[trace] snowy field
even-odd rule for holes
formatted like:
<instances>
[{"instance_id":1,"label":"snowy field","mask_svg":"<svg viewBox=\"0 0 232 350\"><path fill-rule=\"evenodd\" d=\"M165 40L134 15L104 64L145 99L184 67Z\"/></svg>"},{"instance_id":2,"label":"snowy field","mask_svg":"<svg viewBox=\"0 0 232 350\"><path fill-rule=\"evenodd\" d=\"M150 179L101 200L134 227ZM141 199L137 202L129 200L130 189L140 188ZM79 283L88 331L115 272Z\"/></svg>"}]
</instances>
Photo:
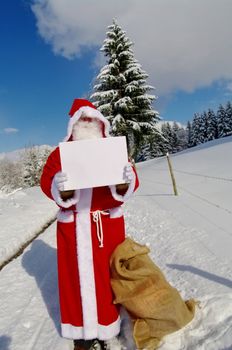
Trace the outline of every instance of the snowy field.
<instances>
[{"instance_id":1,"label":"snowy field","mask_svg":"<svg viewBox=\"0 0 232 350\"><path fill-rule=\"evenodd\" d=\"M0 191L0 219L1 221L0 238L1 243L0 248L0 266L13 255L28 241L34 237L45 225L55 217L57 210L57 208L52 201L48 201L45 197L41 195L41 190L38 188L31 188L13 192L10 194L5 194Z\"/></svg>"},{"instance_id":2,"label":"snowy field","mask_svg":"<svg viewBox=\"0 0 232 350\"><path fill-rule=\"evenodd\" d=\"M200 301L200 306L193 321L183 329L165 338L159 350L232 350L232 227L232 163L228 161L232 148L232 137L214 141L171 157L176 177L179 196L174 196L168 171L166 158L148 161L137 166L141 185L139 190L125 206L127 233L138 241L150 246L152 258L165 274L169 282L179 290L184 299L194 298ZM56 259L55 224L53 224L40 236L27 247L23 254L2 269L0 283L0 350L6 350L67 350L71 348L70 342L60 338L57 288ZM44 200L47 205L51 205L36 188L27 193L31 205L24 209L23 220L28 220L29 212L39 210L37 202ZM8 199L1 198L1 203L6 200L1 216L2 221L11 215L12 207ZM12 225L7 234L13 236L17 228ZM45 210L44 217L48 214Z\"/></svg>"}]
</instances>

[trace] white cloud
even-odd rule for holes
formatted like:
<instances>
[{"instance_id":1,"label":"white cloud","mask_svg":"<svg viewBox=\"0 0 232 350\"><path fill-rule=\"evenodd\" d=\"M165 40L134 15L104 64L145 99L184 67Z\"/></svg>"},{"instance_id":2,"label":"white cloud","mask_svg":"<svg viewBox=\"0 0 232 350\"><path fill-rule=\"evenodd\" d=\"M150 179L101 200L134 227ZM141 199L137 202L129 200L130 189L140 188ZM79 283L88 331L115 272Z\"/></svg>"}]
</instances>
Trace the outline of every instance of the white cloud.
<instances>
[{"instance_id":1,"label":"white cloud","mask_svg":"<svg viewBox=\"0 0 232 350\"><path fill-rule=\"evenodd\" d=\"M4 128L3 131L3 133L8 134L16 133L20 131L19 130L15 128Z\"/></svg>"},{"instance_id":2,"label":"white cloud","mask_svg":"<svg viewBox=\"0 0 232 350\"><path fill-rule=\"evenodd\" d=\"M156 86L158 95L168 94L178 89L190 92L198 88L209 85L214 81L220 79L232 79L232 47L231 43L232 31L231 21L232 5L231 0L113 0L34 0L33 11L37 19L38 31L47 43L51 44L54 52L69 58L78 56L89 48L99 47L104 39L107 26L112 23L112 18L116 18L129 37L135 44L134 49L136 57L150 76L150 83Z\"/></svg>"}]
</instances>

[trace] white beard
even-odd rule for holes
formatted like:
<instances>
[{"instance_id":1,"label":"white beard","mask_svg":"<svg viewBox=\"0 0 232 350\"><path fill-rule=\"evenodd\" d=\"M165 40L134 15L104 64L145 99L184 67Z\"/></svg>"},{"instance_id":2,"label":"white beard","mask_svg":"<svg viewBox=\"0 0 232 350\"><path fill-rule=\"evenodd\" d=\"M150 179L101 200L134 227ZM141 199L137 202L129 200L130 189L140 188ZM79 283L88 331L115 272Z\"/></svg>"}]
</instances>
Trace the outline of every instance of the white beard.
<instances>
[{"instance_id":1,"label":"white beard","mask_svg":"<svg viewBox=\"0 0 232 350\"><path fill-rule=\"evenodd\" d=\"M103 137L101 123L96 119L94 119L90 122L89 122L81 120L78 121L74 124L72 132L72 138L74 141L88 139L101 138Z\"/></svg>"}]
</instances>

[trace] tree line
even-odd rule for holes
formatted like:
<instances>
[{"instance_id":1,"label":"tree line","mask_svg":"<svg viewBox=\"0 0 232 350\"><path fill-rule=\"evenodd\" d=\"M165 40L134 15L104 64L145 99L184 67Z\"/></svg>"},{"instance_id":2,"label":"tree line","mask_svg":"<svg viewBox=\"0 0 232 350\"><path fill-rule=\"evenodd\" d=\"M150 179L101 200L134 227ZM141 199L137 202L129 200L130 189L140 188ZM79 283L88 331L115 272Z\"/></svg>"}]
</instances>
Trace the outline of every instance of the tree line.
<instances>
[{"instance_id":1,"label":"tree line","mask_svg":"<svg viewBox=\"0 0 232 350\"><path fill-rule=\"evenodd\" d=\"M52 147L46 146L48 147L31 146L22 151L16 160L12 160L6 157L0 160L0 189L2 192L9 193L13 190L19 188L25 188L34 186L39 185L41 173L46 160L52 149Z\"/></svg>"},{"instance_id":2,"label":"tree line","mask_svg":"<svg viewBox=\"0 0 232 350\"><path fill-rule=\"evenodd\" d=\"M175 153L185 149L190 148L209 141L232 135L232 105L229 100L224 107L221 103L216 111L209 108L208 110L201 113L195 113L193 117L192 121L188 121L186 126L179 125L177 122L162 122L161 130L164 140L161 148L159 146L160 152L152 152L152 149L146 156L144 160L153 158L158 156L163 155L167 152L171 153Z\"/></svg>"},{"instance_id":3,"label":"tree line","mask_svg":"<svg viewBox=\"0 0 232 350\"><path fill-rule=\"evenodd\" d=\"M192 122L187 122L188 147L192 147L205 142L227 136L232 135L232 105L229 100L224 107L221 103L216 113L211 109L202 113L195 113Z\"/></svg>"}]
</instances>

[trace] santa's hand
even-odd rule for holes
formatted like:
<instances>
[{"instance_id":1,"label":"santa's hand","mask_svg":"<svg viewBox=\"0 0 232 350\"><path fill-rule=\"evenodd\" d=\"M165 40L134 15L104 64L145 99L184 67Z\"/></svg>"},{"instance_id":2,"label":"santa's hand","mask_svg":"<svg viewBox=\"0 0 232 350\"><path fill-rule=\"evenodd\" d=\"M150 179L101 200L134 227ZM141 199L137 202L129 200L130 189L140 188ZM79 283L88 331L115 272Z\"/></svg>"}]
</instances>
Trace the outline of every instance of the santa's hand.
<instances>
[{"instance_id":1,"label":"santa's hand","mask_svg":"<svg viewBox=\"0 0 232 350\"><path fill-rule=\"evenodd\" d=\"M131 163L129 163L125 166L124 170L123 177L126 183L130 183L132 180L134 176L134 173Z\"/></svg>"},{"instance_id":2,"label":"santa's hand","mask_svg":"<svg viewBox=\"0 0 232 350\"><path fill-rule=\"evenodd\" d=\"M56 173L56 175L54 177L54 181L55 185L59 191L64 191L64 184L67 180L67 174L63 172L59 171L61 172Z\"/></svg>"}]
</instances>

